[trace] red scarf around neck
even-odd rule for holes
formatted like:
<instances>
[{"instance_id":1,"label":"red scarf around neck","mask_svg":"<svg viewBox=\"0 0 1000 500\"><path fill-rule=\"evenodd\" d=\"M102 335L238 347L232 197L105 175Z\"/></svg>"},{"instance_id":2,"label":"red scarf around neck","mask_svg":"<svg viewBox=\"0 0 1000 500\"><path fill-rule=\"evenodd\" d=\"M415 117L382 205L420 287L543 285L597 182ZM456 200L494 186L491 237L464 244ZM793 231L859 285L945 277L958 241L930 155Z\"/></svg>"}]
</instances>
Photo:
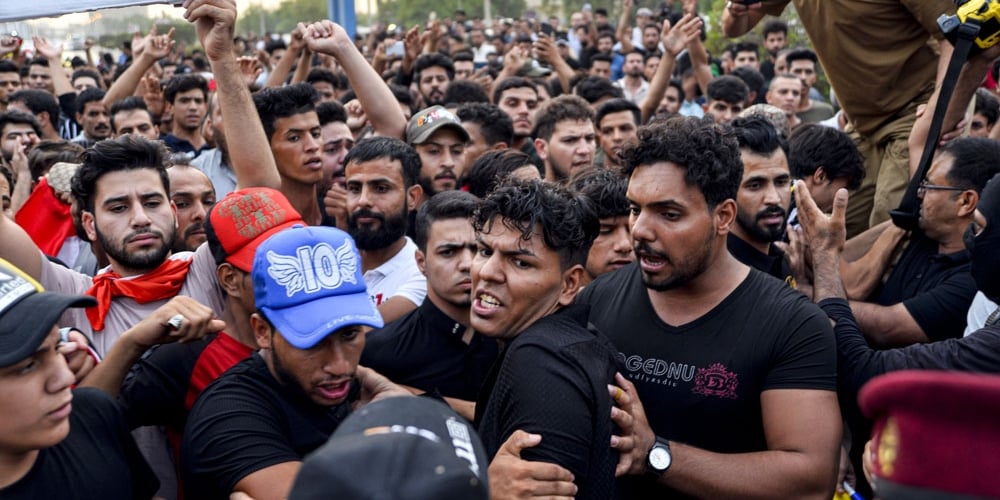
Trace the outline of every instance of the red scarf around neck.
<instances>
[{"instance_id":1,"label":"red scarf around neck","mask_svg":"<svg viewBox=\"0 0 1000 500\"><path fill-rule=\"evenodd\" d=\"M120 296L129 297L141 304L172 298L178 294L185 281L188 271L193 259L168 259L154 270L130 279L122 279L119 274L111 271L93 277L93 285L85 294L95 297L98 303L95 307L88 308L86 312L94 332L103 330L105 319L113 299Z\"/></svg>"}]
</instances>

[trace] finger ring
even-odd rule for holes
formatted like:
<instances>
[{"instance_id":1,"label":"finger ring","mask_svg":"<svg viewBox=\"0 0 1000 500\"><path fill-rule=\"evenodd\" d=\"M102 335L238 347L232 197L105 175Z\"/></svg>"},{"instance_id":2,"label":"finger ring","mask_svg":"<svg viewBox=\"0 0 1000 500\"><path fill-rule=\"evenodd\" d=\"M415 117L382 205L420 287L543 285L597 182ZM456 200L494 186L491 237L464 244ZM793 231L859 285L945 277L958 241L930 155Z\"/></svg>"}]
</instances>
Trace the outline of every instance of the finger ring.
<instances>
[{"instance_id":1,"label":"finger ring","mask_svg":"<svg viewBox=\"0 0 1000 500\"><path fill-rule=\"evenodd\" d=\"M725 7L727 9L731 9L732 5L733 7L733 2L730 0L731 1L727 1Z\"/></svg>"},{"instance_id":2,"label":"finger ring","mask_svg":"<svg viewBox=\"0 0 1000 500\"><path fill-rule=\"evenodd\" d=\"M171 328L175 330L179 330L183 324L186 318L182 314L177 314L168 319L167 323Z\"/></svg>"}]
</instances>

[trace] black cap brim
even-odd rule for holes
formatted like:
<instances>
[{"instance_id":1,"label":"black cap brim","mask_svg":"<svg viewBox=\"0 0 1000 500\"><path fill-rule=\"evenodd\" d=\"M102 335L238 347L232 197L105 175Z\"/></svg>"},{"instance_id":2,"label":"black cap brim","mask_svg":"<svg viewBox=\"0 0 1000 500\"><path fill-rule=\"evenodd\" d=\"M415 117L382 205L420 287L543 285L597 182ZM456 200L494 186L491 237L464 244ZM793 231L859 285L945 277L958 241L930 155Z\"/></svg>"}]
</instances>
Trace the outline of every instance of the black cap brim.
<instances>
[{"instance_id":1,"label":"black cap brim","mask_svg":"<svg viewBox=\"0 0 1000 500\"><path fill-rule=\"evenodd\" d=\"M68 295L52 292L41 292L26 297L4 312L0 327L0 367L10 366L32 355L46 338L65 310L72 307L90 307L96 305L96 300L91 296Z\"/></svg>"}]
</instances>

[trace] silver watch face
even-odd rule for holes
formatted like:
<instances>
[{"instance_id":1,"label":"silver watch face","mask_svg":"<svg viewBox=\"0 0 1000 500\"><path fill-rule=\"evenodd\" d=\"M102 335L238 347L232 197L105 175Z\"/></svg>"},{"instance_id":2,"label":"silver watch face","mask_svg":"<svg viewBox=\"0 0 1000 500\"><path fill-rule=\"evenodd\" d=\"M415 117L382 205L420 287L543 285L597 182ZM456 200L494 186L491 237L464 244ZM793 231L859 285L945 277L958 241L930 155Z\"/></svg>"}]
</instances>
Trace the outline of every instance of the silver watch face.
<instances>
[{"instance_id":1,"label":"silver watch face","mask_svg":"<svg viewBox=\"0 0 1000 500\"><path fill-rule=\"evenodd\" d=\"M662 471L666 470L670 466L672 458L669 452L664 447L656 446L649 452L649 462L651 466L657 470Z\"/></svg>"}]
</instances>

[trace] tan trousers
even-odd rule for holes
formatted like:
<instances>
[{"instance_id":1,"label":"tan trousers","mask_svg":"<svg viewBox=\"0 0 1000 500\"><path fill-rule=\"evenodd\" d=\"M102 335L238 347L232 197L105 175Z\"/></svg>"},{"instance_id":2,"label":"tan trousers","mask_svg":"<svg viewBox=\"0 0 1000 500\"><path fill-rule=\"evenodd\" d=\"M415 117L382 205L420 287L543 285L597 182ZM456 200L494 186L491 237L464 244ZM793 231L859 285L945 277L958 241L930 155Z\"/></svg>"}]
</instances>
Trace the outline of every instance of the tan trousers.
<instances>
[{"instance_id":1,"label":"tan trousers","mask_svg":"<svg viewBox=\"0 0 1000 500\"><path fill-rule=\"evenodd\" d=\"M865 160L866 175L861 185L856 191L851 193L846 218L848 238L858 234L870 227L889 219L889 211L897 208L906 189L909 178L909 162L907 141L916 118L917 105L927 100L912 103L897 114L897 118L887 122L871 134L863 137L849 125L845 131L854 139Z\"/></svg>"}]
</instances>

